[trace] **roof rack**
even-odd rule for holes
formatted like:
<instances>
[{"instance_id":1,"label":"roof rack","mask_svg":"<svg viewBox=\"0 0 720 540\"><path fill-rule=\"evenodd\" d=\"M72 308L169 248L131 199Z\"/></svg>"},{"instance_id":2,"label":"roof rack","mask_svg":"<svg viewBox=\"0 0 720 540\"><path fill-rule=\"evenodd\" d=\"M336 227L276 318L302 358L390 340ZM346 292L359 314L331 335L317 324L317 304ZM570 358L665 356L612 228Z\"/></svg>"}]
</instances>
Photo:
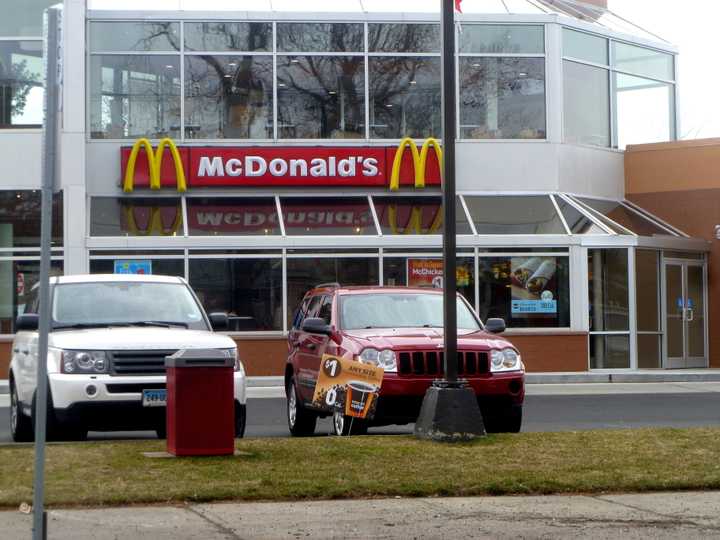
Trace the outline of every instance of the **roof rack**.
<instances>
[{"instance_id":1,"label":"roof rack","mask_svg":"<svg viewBox=\"0 0 720 540\"><path fill-rule=\"evenodd\" d=\"M317 284L314 288L318 289L321 288L339 288L341 287L340 283L336 282L329 282L325 283Z\"/></svg>"}]
</instances>

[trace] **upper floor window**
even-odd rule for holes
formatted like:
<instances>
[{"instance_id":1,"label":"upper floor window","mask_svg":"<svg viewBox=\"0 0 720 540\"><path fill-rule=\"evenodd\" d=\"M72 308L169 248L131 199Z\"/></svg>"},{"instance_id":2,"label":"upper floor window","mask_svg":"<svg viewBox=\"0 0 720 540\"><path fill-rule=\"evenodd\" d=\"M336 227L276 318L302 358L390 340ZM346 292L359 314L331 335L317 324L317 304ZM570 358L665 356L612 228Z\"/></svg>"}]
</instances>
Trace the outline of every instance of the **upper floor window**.
<instances>
[{"instance_id":1,"label":"upper floor window","mask_svg":"<svg viewBox=\"0 0 720 540\"><path fill-rule=\"evenodd\" d=\"M42 42L38 40L19 41L13 40L0 40L0 128L23 127L39 127L43 121L43 103L44 99L43 78Z\"/></svg>"}]
</instances>

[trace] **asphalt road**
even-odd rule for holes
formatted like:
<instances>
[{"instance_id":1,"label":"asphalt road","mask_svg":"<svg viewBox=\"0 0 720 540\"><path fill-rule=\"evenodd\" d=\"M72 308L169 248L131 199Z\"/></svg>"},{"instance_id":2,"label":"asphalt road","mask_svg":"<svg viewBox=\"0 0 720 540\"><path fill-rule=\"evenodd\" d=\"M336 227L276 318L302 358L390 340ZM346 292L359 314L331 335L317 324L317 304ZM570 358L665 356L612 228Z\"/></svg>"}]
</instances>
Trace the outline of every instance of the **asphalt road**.
<instances>
[{"instance_id":1,"label":"asphalt road","mask_svg":"<svg viewBox=\"0 0 720 540\"><path fill-rule=\"evenodd\" d=\"M565 395L527 395L525 400L523 431L559 431L648 427L673 427L720 426L720 392L692 393ZM285 417L285 400L281 398L248 399L248 420L246 437L280 437L289 435ZM130 433L90 433L90 439L121 438L155 438L154 432L134 432ZM7 406L0 409L0 444L10 442L8 429L9 413ZM412 432L412 425L371 428L370 433L406 434ZM318 422L317 435L328 435L331 431L329 418Z\"/></svg>"}]
</instances>

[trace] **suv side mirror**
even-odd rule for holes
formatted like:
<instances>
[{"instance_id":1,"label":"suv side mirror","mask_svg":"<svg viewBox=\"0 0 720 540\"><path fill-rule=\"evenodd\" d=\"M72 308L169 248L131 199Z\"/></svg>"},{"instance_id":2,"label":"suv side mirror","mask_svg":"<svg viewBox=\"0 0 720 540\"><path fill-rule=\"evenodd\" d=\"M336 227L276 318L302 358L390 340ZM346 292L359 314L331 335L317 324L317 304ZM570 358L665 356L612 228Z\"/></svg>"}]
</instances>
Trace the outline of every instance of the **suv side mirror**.
<instances>
[{"instance_id":1,"label":"suv side mirror","mask_svg":"<svg viewBox=\"0 0 720 540\"><path fill-rule=\"evenodd\" d=\"M331 336L333 332L331 326L327 324L324 319L315 317L304 319L301 329L307 333L318 334L324 335Z\"/></svg>"},{"instance_id":2,"label":"suv side mirror","mask_svg":"<svg viewBox=\"0 0 720 540\"><path fill-rule=\"evenodd\" d=\"M500 318L488 318L485 324L486 331L492 333L496 334L504 332L506 329L506 325L504 319Z\"/></svg>"},{"instance_id":3,"label":"suv side mirror","mask_svg":"<svg viewBox=\"0 0 720 540\"><path fill-rule=\"evenodd\" d=\"M39 314L31 313L26 313L18 316L16 320L16 331L26 330L27 331L31 331L38 330L39 326Z\"/></svg>"},{"instance_id":4,"label":"suv side mirror","mask_svg":"<svg viewBox=\"0 0 720 540\"><path fill-rule=\"evenodd\" d=\"M223 312L213 312L208 315L213 330L227 330L229 326L229 322L228 315Z\"/></svg>"}]
</instances>

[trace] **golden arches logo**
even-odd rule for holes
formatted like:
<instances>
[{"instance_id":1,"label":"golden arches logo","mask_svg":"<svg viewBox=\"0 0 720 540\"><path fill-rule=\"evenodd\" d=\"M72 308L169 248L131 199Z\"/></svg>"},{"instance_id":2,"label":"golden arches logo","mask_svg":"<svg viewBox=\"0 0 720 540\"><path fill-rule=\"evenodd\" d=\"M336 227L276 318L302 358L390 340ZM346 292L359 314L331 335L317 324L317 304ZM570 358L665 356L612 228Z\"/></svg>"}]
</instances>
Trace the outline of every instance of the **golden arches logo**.
<instances>
[{"instance_id":1,"label":"golden arches logo","mask_svg":"<svg viewBox=\"0 0 720 540\"><path fill-rule=\"evenodd\" d=\"M416 234L435 234L442 225L442 209L439 205L432 223L427 230L423 229L422 224L423 208L418 206L413 206L411 210L409 218L404 228L399 227L397 221L397 205L391 204L388 208L388 221L393 234L409 234L413 232Z\"/></svg>"},{"instance_id":2,"label":"golden arches logo","mask_svg":"<svg viewBox=\"0 0 720 540\"><path fill-rule=\"evenodd\" d=\"M409 148L412 156L414 171L414 188L424 188L428 153L432 146L436 154L440 170L442 174L442 150L439 141L433 138L426 139L419 151L416 143L412 138L406 137L400 141L399 145L394 157L390 181L390 191L397 191L400 186L400 171L405 150Z\"/></svg>"},{"instance_id":3,"label":"golden arches logo","mask_svg":"<svg viewBox=\"0 0 720 540\"><path fill-rule=\"evenodd\" d=\"M175 217L170 227L165 227L163 220L163 208L159 207L154 207L148 208L149 214L146 227L142 228L138 226L135 211L139 208L131 205L123 206L128 232L133 236L153 236L154 231L163 236L174 236L182 229L182 210L179 205L175 210Z\"/></svg>"},{"instance_id":4,"label":"golden arches logo","mask_svg":"<svg viewBox=\"0 0 720 540\"><path fill-rule=\"evenodd\" d=\"M154 152L150 141L146 138L141 138L136 141L131 150L128 160L125 173L123 187L124 192L132 192L134 187L135 169L138 156L140 149L144 148L147 156L150 185L150 189L160 189L161 185L161 167L165 148L167 147L171 153L175 168L177 184L177 190L180 192L186 192L187 186L183 164L178 150L173 140L169 138L163 138L159 142L156 150Z\"/></svg>"}]
</instances>

